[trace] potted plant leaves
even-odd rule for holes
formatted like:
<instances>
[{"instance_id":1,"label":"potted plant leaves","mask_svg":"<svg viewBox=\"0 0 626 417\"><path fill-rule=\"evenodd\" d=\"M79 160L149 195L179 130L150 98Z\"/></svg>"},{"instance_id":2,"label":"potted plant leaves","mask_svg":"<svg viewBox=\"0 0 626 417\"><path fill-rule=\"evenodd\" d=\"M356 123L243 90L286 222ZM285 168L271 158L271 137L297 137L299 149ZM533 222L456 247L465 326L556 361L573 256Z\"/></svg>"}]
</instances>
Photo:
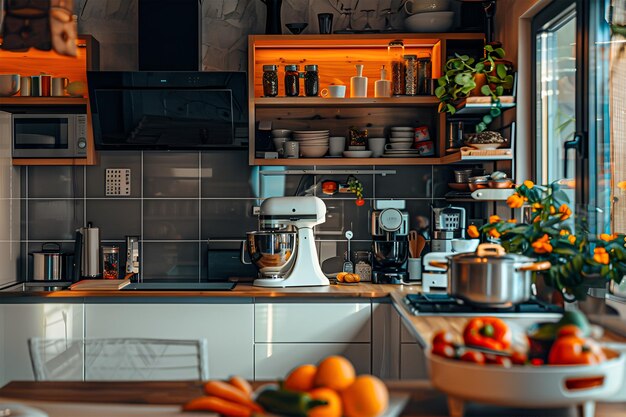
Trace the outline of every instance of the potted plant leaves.
<instances>
[{"instance_id":1,"label":"potted plant leaves","mask_svg":"<svg viewBox=\"0 0 626 417\"><path fill-rule=\"evenodd\" d=\"M446 112L452 115L456 112L458 104L464 99L471 95L478 95L491 96L492 106L489 113L483 116L482 120L476 126L476 132L481 132L486 129L493 119L501 114L501 107L499 98L513 88L513 77L511 65L502 60L505 55L504 48L487 45L484 48L484 56L478 59L465 55L456 54L446 62L443 75L438 80L438 85L434 93L440 102L439 107L439 112Z\"/></svg>"}]
</instances>

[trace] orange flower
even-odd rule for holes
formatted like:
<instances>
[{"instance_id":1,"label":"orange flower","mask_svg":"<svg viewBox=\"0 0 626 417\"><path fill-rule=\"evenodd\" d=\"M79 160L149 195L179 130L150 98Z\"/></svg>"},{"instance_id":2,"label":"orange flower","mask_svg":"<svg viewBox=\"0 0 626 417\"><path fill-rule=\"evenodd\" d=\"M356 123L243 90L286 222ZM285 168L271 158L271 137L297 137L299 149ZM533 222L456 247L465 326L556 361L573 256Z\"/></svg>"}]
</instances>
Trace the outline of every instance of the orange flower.
<instances>
[{"instance_id":1,"label":"orange flower","mask_svg":"<svg viewBox=\"0 0 626 417\"><path fill-rule=\"evenodd\" d=\"M489 223L491 224L500 222L503 220L497 215L493 215L489 217Z\"/></svg>"},{"instance_id":2,"label":"orange flower","mask_svg":"<svg viewBox=\"0 0 626 417\"><path fill-rule=\"evenodd\" d=\"M561 214L561 221L565 221L566 220L570 217L572 213L571 209L566 205L568 204L564 204L560 206L559 211Z\"/></svg>"},{"instance_id":3,"label":"orange flower","mask_svg":"<svg viewBox=\"0 0 626 417\"><path fill-rule=\"evenodd\" d=\"M619 236L616 234L606 234L604 233L599 235L599 238L604 241L609 242L616 239Z\"/></svg>"},{"instance_id":4,"label":"orange flower","mask_svg":"<svg viewBox=\"0 0 626 417\"><path fill-rule=\"evenodd\" d=\"M539 222L541 221L541 217L542 216L538 215L534 218L533 223Z\"/></svg>"},{"instance_id":5,"label":"orange flower","mask_svg":"<svg viewBox=\"0 0 626 417\"><path fill-rule=\"evenodd\" d=\"M553 249L553 248L549 241L549 235L545 234L534 242L531 245L536 253L540 254L551 253Z\"/></svg>"},{"instance_id":6,"label":"orange flower","mask_svg":"<svg viewBox=\"0 0 626 417\"><path fill-rule=\"evenodd\" d=\"M470 225L467 230L469 237L473 238L477 238L481 235L480 234L476 225Z\"/></svg>"},{"instance_id":7,"label":"orange flower","mask_svg":"<svg viewBox=\"0 0 626 417\"><path fill-rule=\"evenodd\" d=\"M488 234L492 237L497 239L498 238L501 236L501 233L494 228L490 230L489 230Z\"/></svg>"},{"instance_id":8,"label":"orange flower","mask_svg":"<svg viewBox=\"0 0 626 417\"><path fill-rule=\"evenodd\" d=\"M528 189L532 189L534 187L534 183L533 182L529 180L525 180L523 183L523 185L525 185Z\"/></svg>"},{"instance_id":9,"label":"orange flower","mask_svg":"<svg viewBox=\"0 0 626 417\"><path fill-rule=\"evenodd\" d=\"M556 212L556 211L555 207L551 205L549 209L549 213L551 214L555 214Z\"/></svg>"},{"instance_id":10,"label":"orange flower","mask_svg":"<svg viewBox=\"0 0 626 417\"><path fill-rule=\"evenodd\" d=\"M519 194L515 193L511 195L511 196L507 198L506 203L510 208L521 208L524 203L524 199Z\"/></svg>"},{"instance_id":11,"label":"orange flower","mask_svg":"<svg viewBox=\"0 0 626 417\"><path fill-rule=\"evenodd\" d=\"M538 203L534 203L532 206L533 211L541 210L543 207L543 205L542 204L537 202Z\"/></svg>"},{"instance_id":12,"label":"orange flower","mask_svg":"<svg viewBox=\"0 0 626 417\"><path fill-rule=\"evenodd\" d=\"M517 223L517 220L513 218L506 221L509 223L513 223L513 224Z\"/></svg>"},{"instance_id":13,"label":"orange flower","mask_svg":"<svg viewBox=\"0 0 626 417\"><path fill-rule=\"evenodd\" d=\"M594 249L594 254L593 258L597 263L604 264L604 265L608 264L610 259L608 254L605 248L601 247Z\"/></svg>"},{"instance_id":14,"label":"orange flower","mask_svg":"<svg viewBox=\"0 0 626 417\"><path fill-rule=\"evenodd\" d=\"M565 236L569 235L569 231L565 229L561 229L563 230L560 230L560 234L561 236Z\"/></svg>"},{"instance_id":15,"label":"orange flower","mask_svg":"<svg viewBox=\"0 0 626 417\"><path fill-rule=\"evenodd\" d=\"M617 187L621 189L626 191L626 181L622 181L617 183Z\"/></svg>"},{"instance_id":16,"label":"orange flower","mask_svg":"<svg viewBox=\"0 0 626 417\"><path fill-rule=\"evenodd\" d=\"M572 235L569 235L568 238L568 242L569 240L570 244L574 245L576 241L576 236Z\"/></svg>"}]
</instances>

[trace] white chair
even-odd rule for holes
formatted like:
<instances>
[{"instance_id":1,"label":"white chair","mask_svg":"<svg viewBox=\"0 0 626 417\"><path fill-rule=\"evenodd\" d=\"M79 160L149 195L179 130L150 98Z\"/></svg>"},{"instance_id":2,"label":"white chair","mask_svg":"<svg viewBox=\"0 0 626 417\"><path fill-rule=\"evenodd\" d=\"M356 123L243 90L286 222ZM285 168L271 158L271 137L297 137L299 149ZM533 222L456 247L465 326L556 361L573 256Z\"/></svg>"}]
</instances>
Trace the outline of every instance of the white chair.
<instances>
[{"instance_id":1,"label":"white chair","mask_svg":"<svg viewBox=\"0 0 626 417\"><path fill-rule=\"evenodd\" d=\"M208 364L208 347L206 339L192 340L178 340L135 338L77 339L53 339L31 338L28 342L33 371L37 381L52 380L118 381L127 380L209 380Z\"/></svg>"}]
</instances>

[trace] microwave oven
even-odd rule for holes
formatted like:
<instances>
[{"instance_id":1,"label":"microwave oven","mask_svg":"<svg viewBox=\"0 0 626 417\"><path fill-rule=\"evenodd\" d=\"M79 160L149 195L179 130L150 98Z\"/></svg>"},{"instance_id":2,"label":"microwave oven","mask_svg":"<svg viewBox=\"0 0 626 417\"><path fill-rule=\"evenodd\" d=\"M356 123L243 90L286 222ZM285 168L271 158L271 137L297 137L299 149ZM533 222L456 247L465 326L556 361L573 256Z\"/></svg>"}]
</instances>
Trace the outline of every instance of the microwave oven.
<instances>
[{"instance_id":1,"label":"microwave oven","mask_svg":"<svg viewBox=\"0 0 626 417\"><path fill-rule=\"evenodd\" d=\"M21 113L17 114L5 112L0 112L0 136L7 136L11 138L12 148L12 157L17 158L87 158L87 114L37 114Z\"/></svg>"}]
</instances>

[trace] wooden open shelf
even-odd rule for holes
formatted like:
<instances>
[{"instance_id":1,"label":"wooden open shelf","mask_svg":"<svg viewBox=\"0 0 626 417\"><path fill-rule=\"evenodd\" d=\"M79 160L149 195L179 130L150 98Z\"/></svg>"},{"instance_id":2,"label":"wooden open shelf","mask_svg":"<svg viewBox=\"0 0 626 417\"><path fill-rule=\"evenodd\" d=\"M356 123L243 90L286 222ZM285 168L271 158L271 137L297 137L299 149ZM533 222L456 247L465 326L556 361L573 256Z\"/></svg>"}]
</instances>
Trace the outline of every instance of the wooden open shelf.
<instances>
[{"instance_id":1,"label":"wooden open shelf","mask_svg":"<svg viewBox=\"0 0 626 417\"><path fill-rule=\"evenodd\" d=\"M48 105L52 106L59 105L88 105L88 99L81 97L28 97L14 96L12 97L0 97L0 105L27 105Z\"/></svg>"},{"instance_id":2,"label":"wooden open shelf","mask_svg":"<svg viewBox=\"0 0 626 417\"><path fill-rule=\"evenodd\" d=\"M430 106L437 105L440 101L434 96L427 96L414 96L410 97L406 96L385 98L333 98L311 97L267 97L255 98L254 102L257 107L315 107L319 106L348 107L389 107L400 106L404 107L409 106Z\"/></svg>"}]
</instances>

